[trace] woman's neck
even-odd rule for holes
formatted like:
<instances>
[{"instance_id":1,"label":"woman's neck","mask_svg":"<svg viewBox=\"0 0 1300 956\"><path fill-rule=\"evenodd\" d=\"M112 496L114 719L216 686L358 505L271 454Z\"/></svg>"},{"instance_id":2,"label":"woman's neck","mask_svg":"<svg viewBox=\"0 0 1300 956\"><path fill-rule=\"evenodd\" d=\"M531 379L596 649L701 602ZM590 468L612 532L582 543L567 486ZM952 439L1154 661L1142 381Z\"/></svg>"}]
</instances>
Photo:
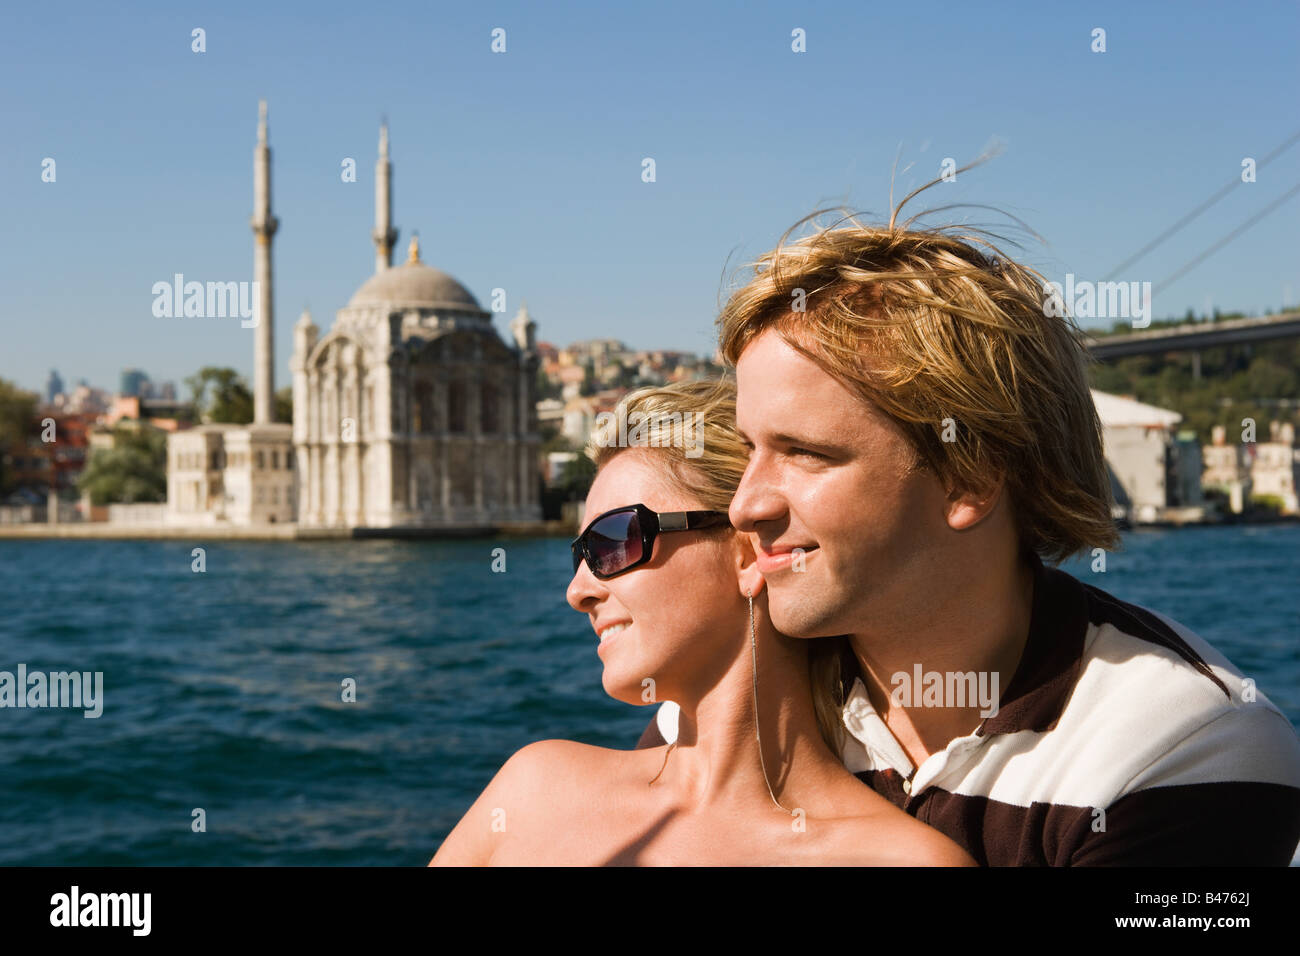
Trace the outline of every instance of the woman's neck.
<instances>
[{"instance_id":1,"label":"woman's neck","mask_svg":"<svg viewBox=\"0 0 1300 956\"><path fill-rule=\"evenodd\" d=\"M704 810L713 807L769 808L774 814L783 812L773 804L773 794L787 813L799 809L811 816L833 816L827 783L845 773L837 754L832 753L820 734L812 700L806 643L779 635L767 624L759 626L756 637L758 665L758 714L762 745L761 762L754 721L753 660L747 624L743 637L743 651L717 681L697 695L681 692L676 700L680 710L677 739L654 786L683 809Z\"/></svg>"}]
</instances>

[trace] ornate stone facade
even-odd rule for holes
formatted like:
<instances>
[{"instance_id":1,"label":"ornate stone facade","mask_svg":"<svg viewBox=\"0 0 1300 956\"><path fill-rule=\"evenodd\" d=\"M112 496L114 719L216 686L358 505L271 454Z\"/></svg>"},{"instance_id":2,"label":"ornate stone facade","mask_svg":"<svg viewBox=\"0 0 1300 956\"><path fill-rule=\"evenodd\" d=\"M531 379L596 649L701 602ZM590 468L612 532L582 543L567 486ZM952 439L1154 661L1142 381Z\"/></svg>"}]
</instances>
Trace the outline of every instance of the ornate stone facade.
<instances>
[{"instance_id":1,"label":"ornate stone facade","mask_svg":"<svg viewBox=\"0 0 1300 956\"><path fill-rule=\"evenodd\" d=\"M295 326L292 366L294 385L294 443L299 481L298 520L302 526L390 529L483 529L501 522L541 520L535 390L538 363L534 324L523 307L510 325L514 344L507 345L492 326L492 317L457 280L419 260L418 239L411 242L408 261L397 268L388 266L394 232L389 222L387 129L381 132L376 224L376 272L338 313L334 327L323 337L307 312Z\"/></svg>"},{"instance_id":2,"label":"ornate stone facade","mask_svg":"<svg viewBox=\"0 0 1300 956\"><path fill-rule=\"evenodd\" d=\"M391 181L387 129L382 128L376 173L375 272L337 315L334 327L323 336L306 311L295 326L293 358L294 425L274 423L273 333L271 243L278 222L270 213L270 156L263 103L255 159L255 272L261 284L262 321L255 338L254 425L210 425L174 434L169 441L169 522L187 525L297 523L309 527L385 529L484 530L506 522L541 520L535 387L539 362L534 324L523 307L510 325L512 344L505 343L473 295L454 278L419 261L418 241L412 240L408 262L392 269Z\"/></svg>"}]
</instances>

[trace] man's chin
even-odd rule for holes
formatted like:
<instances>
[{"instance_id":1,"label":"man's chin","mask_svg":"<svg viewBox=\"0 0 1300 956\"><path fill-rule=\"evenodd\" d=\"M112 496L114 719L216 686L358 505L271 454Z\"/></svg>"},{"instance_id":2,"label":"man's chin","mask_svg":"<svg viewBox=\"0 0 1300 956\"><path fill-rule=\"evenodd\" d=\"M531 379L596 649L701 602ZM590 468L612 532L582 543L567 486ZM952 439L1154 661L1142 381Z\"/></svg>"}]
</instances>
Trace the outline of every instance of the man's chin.
<instances>
[{"instance_id":1,"label":"man's chin","mask_svg":"<svg viewBox=\"0 0 1300 956\"><path fill-rule=\"evenodd\" d=\"M773 625L779 632L791 638L809 639L839 635L845 631L836 628L829 613L832 609L808 600L807 594L791 595L788 601L784 600L779 587L771 586L769 590L769 611Z\"/></svg>"}]
</instances>

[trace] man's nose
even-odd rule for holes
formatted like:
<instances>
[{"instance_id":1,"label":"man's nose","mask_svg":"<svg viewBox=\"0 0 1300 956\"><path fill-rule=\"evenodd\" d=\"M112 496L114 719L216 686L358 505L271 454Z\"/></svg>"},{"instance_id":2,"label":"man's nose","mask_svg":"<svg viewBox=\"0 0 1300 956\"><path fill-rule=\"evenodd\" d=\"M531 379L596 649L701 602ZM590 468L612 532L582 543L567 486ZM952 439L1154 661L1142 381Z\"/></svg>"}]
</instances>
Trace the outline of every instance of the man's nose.
<instances>
[{"instance_id":1,"label":"man's nose","mask_svg":"<svg viewBox=\"0 0 1300 956\"><path fill-rule=\"evenodd\" d=\"M784 495L777 484L773 482L761 458L756 454L750 461L730 505L729 518L734 528L746 532L754 532L758 522L775 520L785 516L787 507Z\"/></svg>"}]
</instances>

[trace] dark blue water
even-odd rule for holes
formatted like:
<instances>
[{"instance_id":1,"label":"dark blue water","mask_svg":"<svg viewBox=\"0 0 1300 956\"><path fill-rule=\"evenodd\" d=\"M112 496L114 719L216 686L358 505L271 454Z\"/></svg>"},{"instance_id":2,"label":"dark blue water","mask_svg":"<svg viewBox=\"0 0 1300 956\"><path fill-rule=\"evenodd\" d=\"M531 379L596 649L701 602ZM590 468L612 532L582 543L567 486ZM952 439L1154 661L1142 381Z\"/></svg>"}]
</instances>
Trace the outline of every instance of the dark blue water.
<instances>
[{"instance_id":1,"label":"dark blue water","mask_svg":"<svg viewBox=\"0 0 1300 956\"><path fill-rule=\"evenodd\" d=\"M104 713L96 720L67 709L0 709L0 865L423 864L507 757L533 740L559 736L605 746L631 747L650 711L611 701L602 693L596 643L586 620L563 601L571 566L566 541L556 539L426 542L206 543L206 573L191 571L190 542L0 541L0 669L104 671ZM1133 533L1098 575L1083 561L1066 569L1120 597L1168 613L1211 641L1300 725L1300 525ZM357 703L341 702L341 681L356 679ZM492 549L506 548L506 573L492 572ZM206 811L206 833L191 832L193 809Z\"/></svg>"}]
</instances>

